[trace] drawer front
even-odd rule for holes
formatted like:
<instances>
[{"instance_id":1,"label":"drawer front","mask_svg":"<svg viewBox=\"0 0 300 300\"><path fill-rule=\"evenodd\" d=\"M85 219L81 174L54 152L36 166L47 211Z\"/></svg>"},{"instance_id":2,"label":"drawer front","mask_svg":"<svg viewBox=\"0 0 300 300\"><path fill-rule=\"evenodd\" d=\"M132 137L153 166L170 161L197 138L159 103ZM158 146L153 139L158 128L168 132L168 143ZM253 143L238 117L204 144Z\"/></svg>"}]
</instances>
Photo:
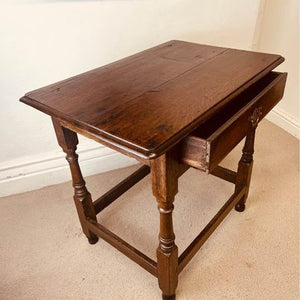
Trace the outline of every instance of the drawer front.
<instances>
[{"instance_id":1,"label":"drawer front","mask_svg":"<svg viewBox=\"0 0 300 300\"><path fill-rule=\"evenodd\" d=\"M214 169L227 154L250 132L251 128L256 127L260 120L279 102L283 95L287 74L285 73L275 73L271 74L276 76L272 82L271 82L260 91L258 91L257 95L252 99L236 113L218 128L208 137L204 139L197 136L188 136L183 143L183 151L182 153L183 161L189 165L208 172Z\"/></svg>"}]
</instances>

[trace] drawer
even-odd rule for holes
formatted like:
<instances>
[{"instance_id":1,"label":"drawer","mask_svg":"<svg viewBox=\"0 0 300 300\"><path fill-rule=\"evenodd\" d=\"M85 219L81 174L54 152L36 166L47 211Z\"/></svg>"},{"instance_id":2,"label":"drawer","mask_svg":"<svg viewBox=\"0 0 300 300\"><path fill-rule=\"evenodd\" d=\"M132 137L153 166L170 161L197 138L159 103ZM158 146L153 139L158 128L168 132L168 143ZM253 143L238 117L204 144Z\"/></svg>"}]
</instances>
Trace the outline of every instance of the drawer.
<instances>
[{"instance_id":1,"label":"drawer","mask_svg":"<svg viewBox=\"0 0 300 300\"><path fill-rule=\"evenodd\" d=\"M258 123L279 101L283 95L287 73L270 72L264 77L248 88L229 102L201 125L190 135L184 139L181 150L183 163L210 173L209 172L214 169L227 154L250 132L251 128L256 127Z\"/></svg>"}]
</instances>

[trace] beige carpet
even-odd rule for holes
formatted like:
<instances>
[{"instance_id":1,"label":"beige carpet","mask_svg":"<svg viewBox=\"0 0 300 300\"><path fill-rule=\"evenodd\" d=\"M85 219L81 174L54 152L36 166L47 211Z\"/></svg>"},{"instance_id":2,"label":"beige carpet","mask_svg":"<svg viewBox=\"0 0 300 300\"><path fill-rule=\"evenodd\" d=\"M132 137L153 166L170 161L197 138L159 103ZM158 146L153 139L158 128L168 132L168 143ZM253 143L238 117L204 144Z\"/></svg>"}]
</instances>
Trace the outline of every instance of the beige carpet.
<instances>
[{"instance_id":1,"label":"beige carpet","mask_svg":"<svg viewBox=\"0 0 300 300\"><path fill-rule=\"evenodd\" d=\"M279 128L264 120L258 130L252 184L247 208L244 214L232 211L180 275L177 295L179 300L210 299L299 299L298 280L298 228L298 195L299 188L298 165L298 141ZM0 199L0 299L95 299L108 300L129 299L150 300L160 299L160 291L154 277L102 240L95 245L89 245L81 231L73 203L71 183L66 183ZM232 184L191 169L180 178L180 191L176 197L174 217L176 241L181 253L213 216L233 191ZM158 226L158 214L155 201L151 193L150 180L148 176L98 216L99 221L133 245L154 259L157 246ZM137 168L131 167L87 178L87 186L95 198ZM242 150L240 146L222 164L234 168Z\"/></svg>"}]
</instances>

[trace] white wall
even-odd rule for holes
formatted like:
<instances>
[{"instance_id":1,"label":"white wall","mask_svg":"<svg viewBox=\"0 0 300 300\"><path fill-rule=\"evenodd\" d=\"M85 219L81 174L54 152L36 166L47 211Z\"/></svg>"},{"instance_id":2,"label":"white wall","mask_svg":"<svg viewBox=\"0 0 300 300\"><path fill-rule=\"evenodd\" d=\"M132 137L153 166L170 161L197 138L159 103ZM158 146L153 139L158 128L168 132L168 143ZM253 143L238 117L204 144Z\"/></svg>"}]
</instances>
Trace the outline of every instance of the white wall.
<instances>
[{"instance_id":1,"label":"white wall","mask_svg":"<svg viewBox=\"0 0 300 300\"><path fill-rule=\"evenodd\" d=\"M61 152L57 145L49 117L17 101L26 92L110 62L171 39L180 39L202 43L246 49L251 50L260 0L116 0L83 1L61 0L23 0L8 1L2 0L0 6L0 85L1 97L0 134L2 143L0 154L0 190L2 195L20 192L67 180L70 178ZM81 149L84 174L91 174L131 164L134 162L92 142L85 141Z\"/></svg>"},{"instance_id":2,"label":"white wall","mask_svg":"<svg viewBox=\"0 0 300 300\"><path fill-rule=\"evenodd\" d=\"M273 109L268 118L276 124L299 138L300 123L299 90L300 81L299 74L299 0L264 0L263 17L260 24L258 40L255 50L272 53L278 53L285 57L286 61L278 67L278 70L288 72L288 78L284 97L280 103Z\"/></svg>"}]
</instances>

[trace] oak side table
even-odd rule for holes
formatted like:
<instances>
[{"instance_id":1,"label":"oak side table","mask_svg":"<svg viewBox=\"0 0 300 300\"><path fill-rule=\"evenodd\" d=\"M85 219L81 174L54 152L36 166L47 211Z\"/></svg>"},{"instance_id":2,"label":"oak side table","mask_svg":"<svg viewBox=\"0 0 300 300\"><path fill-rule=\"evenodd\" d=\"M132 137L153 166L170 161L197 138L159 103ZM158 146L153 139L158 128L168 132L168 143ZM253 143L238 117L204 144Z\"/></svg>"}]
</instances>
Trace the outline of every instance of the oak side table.
<instances>
[{"instance_id":1,"label":"oak side table","mask_svg":"<svg viewBox=\"0 0 300 300\"><path fill-rule=\"evenodd\" d=\"M82 229L91 244L95 244L100 237L119 250L157 278L163 299L174 299L179 274L233 207L238 211L244 211L250 182L253 159L255 130L260 120L273 108L283 95L287 74L271 71L285 60L281 56L203 45L180 41L171 41L113 63L28 93L19 100L51 116L59 145L63 148L70 167L74 190L74 199ZM172 215L174 198L178 190L178 179L190 166L229 181L235 185L235 192L203 230L179 256L172 224ZM157 251L157 262L148 257L97 222L96 215L149 173L151 173L153 193L157 200L160 222L159 245ZM93 201L85 185L78 162L78 156L75 151L78 143L77 133L81 134L137 160L143 164L141 168L98 199ZM237 172L219 166L220 161L246 136L242 155Z\"/></svg>"}]
</instances>

